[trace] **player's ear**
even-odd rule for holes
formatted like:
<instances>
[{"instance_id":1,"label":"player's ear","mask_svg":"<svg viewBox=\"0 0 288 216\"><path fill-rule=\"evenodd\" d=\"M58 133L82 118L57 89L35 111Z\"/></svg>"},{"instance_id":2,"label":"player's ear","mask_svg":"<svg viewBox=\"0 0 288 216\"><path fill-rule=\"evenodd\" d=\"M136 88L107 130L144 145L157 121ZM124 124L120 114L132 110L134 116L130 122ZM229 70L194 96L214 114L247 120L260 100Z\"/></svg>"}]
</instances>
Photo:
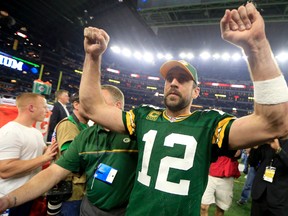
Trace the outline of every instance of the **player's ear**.
<instances>
[{"instance_id":1,"label":"player's ear","mask_svg":"<svg viewBox=\"0 0 288 216\"><path fill-rule=\"evenodd\" d=\"M193 99L199 98L198 97L200 93L200 87L196 86L198 87L192 89L192 95Z\"/></svg>"}]
</instances>

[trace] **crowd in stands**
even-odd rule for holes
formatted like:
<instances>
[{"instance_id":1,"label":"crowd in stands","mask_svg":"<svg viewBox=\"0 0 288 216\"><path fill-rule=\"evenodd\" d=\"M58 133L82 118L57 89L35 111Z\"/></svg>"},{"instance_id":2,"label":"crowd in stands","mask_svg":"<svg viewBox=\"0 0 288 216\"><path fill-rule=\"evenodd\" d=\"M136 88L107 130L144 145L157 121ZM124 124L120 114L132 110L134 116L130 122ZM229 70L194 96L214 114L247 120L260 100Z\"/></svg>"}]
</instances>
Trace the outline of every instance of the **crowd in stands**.
<instances>
[{"instance_id":1,"label":"crowd in stands","mask_svg":"<svg viewBox=\"0 0 288 216\"><path fill-rule=\"evenodd\" d=\"M253 104L253 90L251 87L251 83L244 81L215 79L207 78L200 76L200 81L201 95L194 103L205 108L215 108L241 116L251 112ZM160 107L163 107L163 102L162 98L164 80L149 80L147 74L139 74L139 78L131 77L129 68L121 70L119 74L112 73L107 71L108 65L104 65L102 69L102 82L105 84L112 84L118 86L125 94L126 103L125 110L131 109L133 107L142 104L154 104ZM37 79L40 74L24 73L10 68L0 67L1 72L0 75L1 80L0 85L0 95L7 95L16 96L21 92L32 92L33 81ZM70 73L64 71L62 77L61 84L61 88L67 90L72 93L78 91L81 77L81 73L69 72ZM213 82L215 83L238 84L242 84L248 86L245 88L238 88L215 86L205 84ZM52 93L56 91L57 83L57 79L51 79L51 74L46 76L44 71L43 80L52 82ZM49 96L45 98L52 104L54 101L54 93ZM11 80L15 80L14 84Z\"/></svg>"}]
</instances>

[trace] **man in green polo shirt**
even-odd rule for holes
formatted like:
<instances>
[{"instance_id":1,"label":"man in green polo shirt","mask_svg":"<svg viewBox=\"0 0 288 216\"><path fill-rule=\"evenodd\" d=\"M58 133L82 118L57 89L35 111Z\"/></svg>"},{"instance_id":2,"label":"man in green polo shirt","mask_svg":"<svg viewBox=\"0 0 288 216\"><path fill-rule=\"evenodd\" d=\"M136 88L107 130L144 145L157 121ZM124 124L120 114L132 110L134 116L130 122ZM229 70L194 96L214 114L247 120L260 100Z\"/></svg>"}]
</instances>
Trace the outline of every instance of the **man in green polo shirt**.
<instances>
[{"instance_id":1,"label":"man in green polo shirt","mask_svg":"<svg viewBox=\"0 0 288 216\"><path fill-rule=\"evenodd\" d=\"M82 201L80 212L81 216L100 215L108 216L113 215L124 215L135 177L135 172L138 154L135 142L128 135L112 132L98 125L95 125L84 130L76 137L67 150L56 163L52 165L35 176L28 182L20 188L12 192L6 196L0 199L0 212L7 208L21 204L39 196L47 191L60 181L64 179L72 172L79 172L83 171L86 175L86 194ZM104 85L102 88L102 94L104 95L106 103L123 110L124 104L124 97L122 92L116 87L109 85Z\"/></svg>"}]
</instances>

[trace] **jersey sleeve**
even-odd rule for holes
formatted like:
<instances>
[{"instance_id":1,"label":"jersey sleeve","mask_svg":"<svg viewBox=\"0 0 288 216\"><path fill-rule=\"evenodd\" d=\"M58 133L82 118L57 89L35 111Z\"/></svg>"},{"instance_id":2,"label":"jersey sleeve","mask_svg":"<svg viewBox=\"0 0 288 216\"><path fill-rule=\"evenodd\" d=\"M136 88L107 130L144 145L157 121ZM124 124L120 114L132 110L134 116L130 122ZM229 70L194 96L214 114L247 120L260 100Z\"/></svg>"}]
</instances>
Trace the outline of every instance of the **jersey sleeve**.
<instances>
[{"instance_id":1,"label":"jersey sleeve","mask_svg":"<svg viewBox=\"0 0 288 216\"><path fill-rule=\"evenodd\" d=\"M230 150L229 147L229 137L230 129L232 124L236 119L237 118L229 114L226 113L221 115L216 127L215 128L212 140L212 150L213 148L212 155L212 161L214 161L220 156L234 157L236 150Z\"/></svg>"},{"instance_id":2,"label":"jersey sleeve","mask_svg":"<svg viewBox=\"0 0 288 216\"><path fill-rule=\"evenodd\" d=\"M126 129L126 130L129 134L130 135L135 135L136 130L137 126L137 119L146 118L146 116L150 111L155 110L156 112L159 111L159 113L162 113L162 108L151 105L143 104L140 106L127 112L123 111L122 117L123 123Z\"/></svg>"},{"instance_id":3,"label":"jersey sleeve","mask_svg":"<svg viewBox=\"0 0 288 216\"><path fill-rule=\"evenodd\" d=\"M235 119L235 117L229 116L225 117L225 118L220 120L217 125L215 129L212 141L212 143L218 145L219 148L223 147L223 145L227 145L227 141L226 143L224 142L225 138L225 137L229 136L230 128L232 123Z\"/></svg>"},{"instance_id":4,"label":"jersey sleeve","mask_svg":"<svg viewBox=\"0 0 288 216\"><path fill-rule=\"evenodd\" d=\"M135 111L137 110L133 109L129 111L123 111L122 116L123 123L125 127L126 131L128 131L129 135L134 135L136 127Z\"/></svg>"}]
</instances>

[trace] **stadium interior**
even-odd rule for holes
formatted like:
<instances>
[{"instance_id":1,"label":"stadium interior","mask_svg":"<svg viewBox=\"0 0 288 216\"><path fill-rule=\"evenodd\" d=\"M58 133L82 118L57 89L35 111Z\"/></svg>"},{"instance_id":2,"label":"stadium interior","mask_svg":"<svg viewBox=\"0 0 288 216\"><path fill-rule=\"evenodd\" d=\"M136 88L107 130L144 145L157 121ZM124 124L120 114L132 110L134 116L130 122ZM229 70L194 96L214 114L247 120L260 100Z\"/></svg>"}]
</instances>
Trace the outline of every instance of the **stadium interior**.
<instances>
[{"instance_id":1,"label":"stadium interior","mask_svg":"<svg viewBox=\"0 0 288 216\"><path fill-rule=\"evenodd\" d=\"M13 0L0 2L0 92L1 98L12 98L23 92L32 92L35 79L51 83L51 92L45 93L48 100L52 105L54 98L54 93L58 88L67 90L71 93L78 92L81 76L84 56L83 45L83 29L87 26L93 26L104 29L111 36L110 44L103 58L102 73L103 83L116 85L125 93L126 110L141 104L151 104L163 107L163 90L164 80L160 77L159 70L162 63L169 59L185 59L197 68L201 92L200 97L193 102L192 109L202 108L206 109L215 108L240 116L251 113L253 108L253 90L244 56L239 49L222 40L220 35L219 22L226 9L236 8L247 1L199 0L180 0L176 1L168 0L159 1L153 0L74 0L50 1L40 0ZM260 10L266 22L266 32L277 61L285 77L287 78L288 50L288 0L254 1Z\"/></svg>"}]
</instances>

